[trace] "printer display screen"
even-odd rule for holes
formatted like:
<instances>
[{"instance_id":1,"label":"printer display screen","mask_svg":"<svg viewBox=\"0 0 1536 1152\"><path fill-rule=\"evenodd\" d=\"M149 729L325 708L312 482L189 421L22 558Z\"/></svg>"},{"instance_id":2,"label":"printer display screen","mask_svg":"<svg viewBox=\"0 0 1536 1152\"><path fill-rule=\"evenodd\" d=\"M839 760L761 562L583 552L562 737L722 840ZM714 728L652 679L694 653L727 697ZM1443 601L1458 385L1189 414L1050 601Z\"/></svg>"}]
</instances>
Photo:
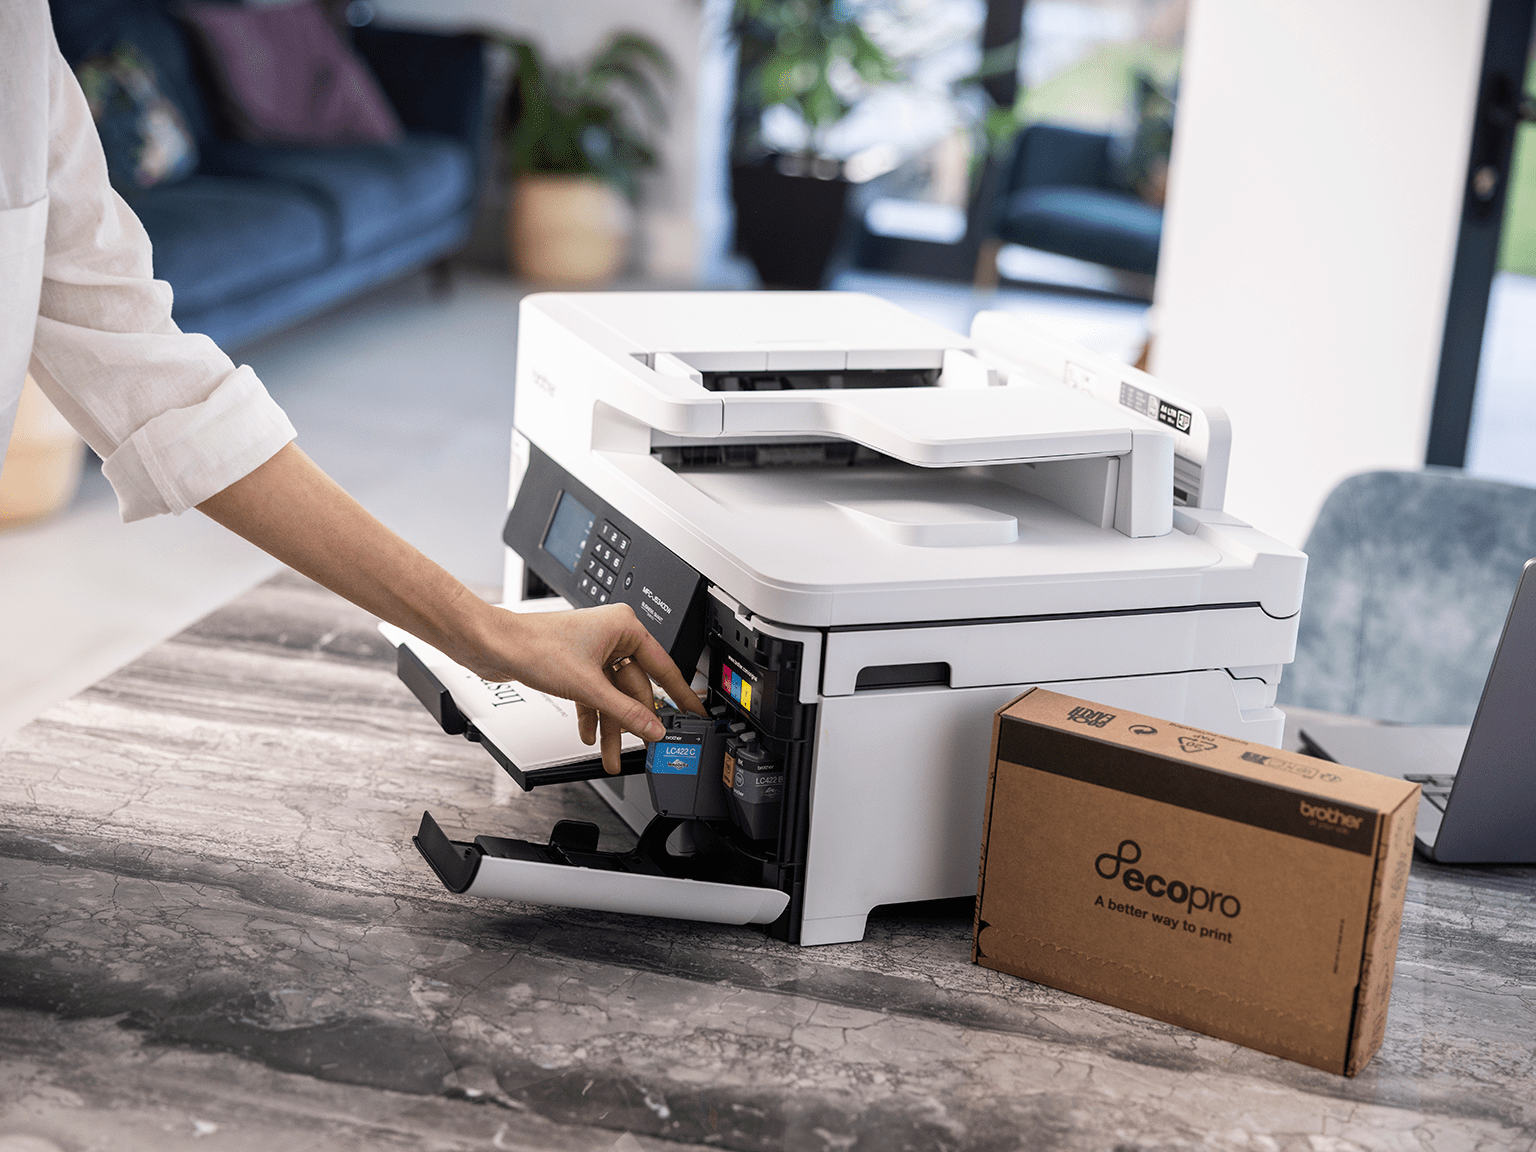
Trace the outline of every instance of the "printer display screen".
<instances>
[{"instance_id":1,"label":"printer display screen","mask_svg":"<svg viewBox=\"0 0 1536 1152\"><path fill-rule=\"evenodd\" d=\"M583 557L595 518L593 513L568 493L563 493L545 536L543 548L568 570L574 574Z\"/></svg>"}]
</instances>

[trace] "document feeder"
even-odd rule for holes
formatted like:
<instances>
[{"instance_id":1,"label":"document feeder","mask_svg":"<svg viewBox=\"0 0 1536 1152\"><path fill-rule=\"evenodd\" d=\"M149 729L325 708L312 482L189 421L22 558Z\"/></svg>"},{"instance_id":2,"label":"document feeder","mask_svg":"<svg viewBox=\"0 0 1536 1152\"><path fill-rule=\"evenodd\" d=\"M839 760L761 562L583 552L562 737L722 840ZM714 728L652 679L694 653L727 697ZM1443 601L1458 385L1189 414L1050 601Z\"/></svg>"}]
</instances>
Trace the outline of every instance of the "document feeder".
<instances>
[{"instance_id":1,"label":"document feeder","mask_svg":"<svg viewBox=\"0 0 1536 1152\"><path fill-rule=\"evenodd\" d=\"M565 763L518 749L525 736L474 695L495 688L416 658L425 646L400 634L402 676L449 732L457 709L480 717L463 725L525 787L584 779L642 836L629 853L597 853L594 832L558 828L548 845L486 837L454 842L425 814L417 843L449 889L471 895L735 923L764 923L775 937L807 945L860 939L873 906L975 893L992 713L1032 684L1271 745L1279 741L1284 719L1273 703L1281 669L1293 656L1306 557L1222 511L1230 437L1226 417L1145 374L1002 313L980 313L967 340L872 297L843 293L606 293L530 295L521 306L505 599L512 608L627 603L725 720L751 731L783 776L776 837L750 825L727 799L725 819L657 816L633 740L624 776L608 777L570 725Z\"/></svg>"}]
</instances>

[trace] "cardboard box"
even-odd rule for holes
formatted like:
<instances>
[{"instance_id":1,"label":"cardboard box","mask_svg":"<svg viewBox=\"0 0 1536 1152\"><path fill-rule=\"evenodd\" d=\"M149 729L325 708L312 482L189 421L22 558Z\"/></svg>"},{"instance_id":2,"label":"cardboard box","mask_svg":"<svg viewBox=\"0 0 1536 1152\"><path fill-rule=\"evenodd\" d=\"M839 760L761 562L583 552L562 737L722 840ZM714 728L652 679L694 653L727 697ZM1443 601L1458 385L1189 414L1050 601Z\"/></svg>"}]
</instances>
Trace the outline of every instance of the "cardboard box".
<instances>
[{"instance_id":1,"label":"cardboard box","mask_svg":"<svg viewBox=\"0 0 1536 1152\"><path fill-rule=\"evenodd\" d=\"M1333 1072L1356 1075L1383 1039L1417 811L1418 785L1033 688L998 713L994 727L973 959L983 965Z\"/></svg>"}]
</instances>

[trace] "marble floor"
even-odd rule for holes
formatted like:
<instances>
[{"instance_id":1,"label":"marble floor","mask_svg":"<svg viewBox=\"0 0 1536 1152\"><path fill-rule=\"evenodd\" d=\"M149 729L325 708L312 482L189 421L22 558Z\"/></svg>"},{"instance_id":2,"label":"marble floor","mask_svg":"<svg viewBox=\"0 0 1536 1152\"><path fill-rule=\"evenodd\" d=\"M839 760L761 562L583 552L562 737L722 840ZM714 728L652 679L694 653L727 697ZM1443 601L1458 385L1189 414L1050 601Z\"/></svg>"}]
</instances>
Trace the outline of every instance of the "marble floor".
<instances>
[{"instance_id":1,"label":"marble floor","mask_svg":"<svg viewBox=\"0 0 1536 1152\"><path fill-rule=\"evenodd\" d=\"M628 848L634 834L583 785L518 792L480 746L442 732L396 677L394 655L366 614L295 576L281 573L0 743L0 1152L358 1152L391 1149L625 1152L726 1148L746 1152L1487 1152L1536 1148L1536 1052L1531 1024L1536 958L1535 868L1411 865L1385 1043L1360 1075L1349 1080L972 964L970 900L877 908L862 942L799 948L747 927L654 919L453 895L433 876L410 843L425 809L460 841L482 833L544 842L557 818L592 821L606 849Z\"/></svg>"}]
</instances>

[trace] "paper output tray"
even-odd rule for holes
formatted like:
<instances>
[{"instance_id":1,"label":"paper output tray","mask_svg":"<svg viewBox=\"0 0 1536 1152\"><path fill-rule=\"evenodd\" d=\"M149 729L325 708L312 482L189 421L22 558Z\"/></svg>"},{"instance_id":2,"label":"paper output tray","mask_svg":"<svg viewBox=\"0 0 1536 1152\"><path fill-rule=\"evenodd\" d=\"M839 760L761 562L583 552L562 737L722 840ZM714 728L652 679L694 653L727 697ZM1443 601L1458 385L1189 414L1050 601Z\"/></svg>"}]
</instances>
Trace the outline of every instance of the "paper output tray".
<instances>
[{"instance_id":1,"label":"paper output tray","mask_svg":"<svg viewBox=\"0 0 1536 1152\"><path fill-rule=\"evenodd\" d=\"M397 641L397 674L448 735L460 735L481 744L522 789L602 778L606 775L599 755L582 747L584 754L566 762L529 767L520 763L514 741L519 735L516 720L498 724L497 718L483 714L486 701L480 698L478 715L475 703L466 701L464 709L439 676L414 648L417 644L446 672L450 667L461 675L461 691L474 689L467 672L449 664L445 657L413 638L406 637ZM644 772L645 749L642 745L621 751L619 775L632 775ZM574 727L567 723L560 738L573 744L576 739ZM639 742L626 734L625 744L635 745ZM486 698L488 692L482 687L475 695Z\"/></svg>"},{"instance_id":2,"label":"paper output tray","mask_svg":"<svg viewBox=\"0 0 1536 1152\"><path fill-rule=\"evenodd\" d=\"M624 854L596 852L597 827L581 821L559 821L547 847L526 841L480 836L472 843L449 840L429 813L425 813L413 842L448 889L461 894L593 910L740 925L772 923L782 915L789 902L789 894L773 889L667 876L652 860L678 821L657 817L634 850Z\"/></svg>"}]
</instances>

